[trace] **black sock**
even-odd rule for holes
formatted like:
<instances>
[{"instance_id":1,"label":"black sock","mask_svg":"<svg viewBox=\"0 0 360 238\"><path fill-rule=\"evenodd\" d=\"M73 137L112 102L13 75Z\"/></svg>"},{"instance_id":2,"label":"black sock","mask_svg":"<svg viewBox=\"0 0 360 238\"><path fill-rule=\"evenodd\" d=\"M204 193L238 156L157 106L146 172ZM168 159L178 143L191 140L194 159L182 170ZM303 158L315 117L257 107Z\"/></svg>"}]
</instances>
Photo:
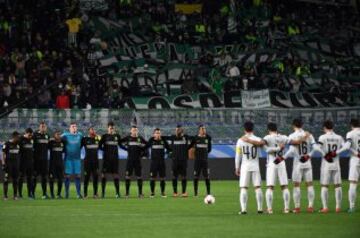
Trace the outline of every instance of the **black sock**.
<instances>
[{"instance_id":1,"label":"black sock","mask_svg":"<svg viewBox=\"0 0 360 238\"><path fill-rule=\"evenodd\" d=\"M27 176L27 185L28 197L32 197L32 186L33 188L32 183L32 176Z\"/></svg>"},{"instance_id":2,"label":"black sock","mask_svg":"<svg viewBox=\"0 0 360 238\"><path fill-rule=\"evenodd\" d=\"M37 177L35 176L33 177L32 186L32 193L34 197L35 195L36 188L37 182Z\"/></svg>"},{"instance_id":3,"label":"black sock","mask_svg":"<svg viewBox=\"0 0 360 238\"><path fill-rule=\"evenodd\" d=\"M210 179L208 178L206 178L205 181L207 193L209 196L210 192Z\"/></svg>"},{"instance_id":4,"label":"black sock","mask_svg":"<svg viewBox=\"0 0 360 238\"><path fill-rule=\"evenodd\" d=\"M130 179L125 179L126 191L126 196L130 195L129 194L130 186Z\"/></svg>"},{"instance_id":5,"label":"black sock","mask_svg":"<svg viewBox=\"0 0 360 238\"><path fill-rule=\"evenodd\" d=\"M95 174L93 176L93 194L96 195L98 194L98 176L99 175Z\"/></svg>"},{"instance_id":6,"label":"black sock","mask_svg":"<svg viewBox=\"0 0 360 238\"><path fill-rule=\"evenodd\" d=\"M160 186L162 195L163 194L165 193L165 180L160 180Z\"/></svg>"},{"instance_id":7,"label":"black sock","mask_svg":"<svg viewBox=\"0 0 360 238\"><path fill-rule=\"evenodd\" d=\"M177 178L174 178L172 181L173 189L174 193L177 193Z\"/></svg>"},{"instance_id":8,"label":"black sock","mask_svg":"<svg viewBox=\"0 0 360 238\"><path fill-rule=\"evenodd\" d=\"M8 182L6 179L3 183L4 197L7 198L8 196Z\"/></svg>"},{"instance_id":9,"label":"black sock","mask_svg":"<svg viewBox=\"0 0 360 238\"><path fill-rule=\"evenodd\" d=\"M43 196L46 196L47 192L47 180L45 176L42 176L41 180L41 184L42 188Z\"/></svg>"},{"instance_id":10,"label":"black sock","mask_svg":"<svg viewBox=\"0 0 360 238\"><path fill-rule=\"evenodd\" d=\"M182 193L186 193L187 181L186 179L182 179Z\"/></svg>"},{"instance_id":11,"label":"black sock","mask_svg":"<svg viewBox=\"0 0 360 238\"><path fill-rule=\"evenodd\" d=\"M88 186L90 178L90 174L87 173L84 178L84 196L87 197L88 191Z\"/></svg>"},{"instance_id":12,"label":"black sock","mask_svg":"<svg viewBox=\"0 0 360 238\"><path fill-rule=\"evenodd\" d=\"M20 177L19 180L18 185L19 197L22 197L23 181L23 177Z\"/></svg>"},{"instance_id":13,"label":"black sock","mask_svg":"<svg viewBox=\"0 0 360 238\"><path fill-rule=\"evenodd\" d=\"M194 195L197 196L198 194L198 182L199 182L198 178L194 178Z\"/></svg>"},{"instance_id":14,"label":"black sock","mask_svg":"<svg viewBox=\"0 0 360 238\"><path fill-rule=\"evenodd\" d=\"M103 177L101 181L102 196L103 197L105 197L105 193L106 183L106 177Z\"/></svg>"},{"instance_id":15,"label":"black sock","mask_svg":"<svg viewBox=\"0 0 360 238\"><path fill-rule=\"evenodd\" d=\"M150 182L151 195L154 195L155 193L155 180L153 179L151 179Z\"/></svg>"},{"instance_id":16,"label":"black sock","mask_svg":"<svg viewBox=\"0 0 360 238\"><path fill-rule=\"evenodd\" d=\"M57 184L57 196L60 196L61 194L63 182L64 181L60 178L59 177Z\"/></svg>"},{"instance_id":17,"label":"black sock","mask_svg":"<svg viewBox=\"0 0 360 238\"><path fill-rule=\"evenodd\" d=\"M13 191L14 197L17 197L18 191L18 179L17 178L13 178L13 183L12 181L13 187Z\"/></svg>"},{"instance_id":18,"label":"black sock","mask_svg":"<svg viewBox=\"0 0 360 238\"><path fill-rule=\"evenodd\" d=\"M52 178L49 179L49 183L50 193L51 197L54 197L54 179Z\"/></svg>"},{"instance_id":19,"label":"black sock","mask_svg":"<svg viewBox=\"0 0 360 238\"><path fill-rule=\"evenodd\" d=\"M141 195L142 195L142 190L143 180L141 179L137 179L138 190L138 194Z\"/></svg>"},{"instance_id":20,"label":"black sock","mask_svg":"<svg viewBox=\"0 0 360 238\"><path fill-rule=\"evenodd\" d=\"M120 191L119 178L114 178L114 184L116 192L116 195L120 195Z\"/></svg>"}]
</instances>

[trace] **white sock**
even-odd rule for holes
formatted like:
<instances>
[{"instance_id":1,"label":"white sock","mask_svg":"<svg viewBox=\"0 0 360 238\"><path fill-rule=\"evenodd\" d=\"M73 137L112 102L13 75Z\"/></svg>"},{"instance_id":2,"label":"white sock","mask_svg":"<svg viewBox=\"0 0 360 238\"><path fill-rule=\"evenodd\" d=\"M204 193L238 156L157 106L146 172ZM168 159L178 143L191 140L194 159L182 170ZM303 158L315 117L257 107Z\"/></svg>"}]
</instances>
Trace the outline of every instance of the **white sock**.
<instances>
[{"instance_id":1,"label":"white sock","mask_svg":"<svg viewBox=\"0 0 360 238\"><path fill-rule=\"evenodd\" d=\"M241 188L240 193L240 199L241 211L243 212L247 211L247 207L248 193L247 189L243 188Z\"/></svg>"},{"instance_id":2,"label":"white sock","mask_svg":"<svg viewBox=\"0 0 360 238\"><path fill-rule=\"evenodd\" d=\"M300 187L294 187L293 190L293 196L294 204L295 208L300 208L300 197L301 195L300 191Z\"/></svg>"},{"instance_id":3,"label":"white sock","mask_svg":"<svg viewBox=\"0 0 360 238\"><path fill-rule=\"evenodd\" d=\"M269 188L266 191L266 200L267 208L268 210L272 210L273 194L273 190Z\"/></svg>"},{"instance_id":4,"label":"white sock","mask_svg":"<svg viewBox=\"0 0 360 238\"><path fill-rule=\"evenodd\" d=\"M321 190L321 194L322 208L327 209L328 207L328 203L327 205L328 199L328 188L326 187L322 187Z\"/></svg>"},{"instance_id":5,"label":"white sock","mask_svg":"<svg viewBox=\"0 0 360 238\"><path fill-rule=\"evenodd\" d=\"M285 190L284 188L282 192L283 196L284 204L284 208L285 210L289 210L290 202L290 193L288 188L285 188Z\"/></svg>"},{"instance_id":6,"label":"white sock","mask_svg":"<svg viewBox=\"0 0 360 238\"><path fill-rule=\"evenodd\" d=\"M356 193L357 184L351 183L350 182L349 189L349 196L348 194L349 198L350 208L353 209L355 207Z\"/></svg>"},{"instance_id":7,"label":"white sock","mask_svg":"<svg viewBox=\"0 0 360 238\"><path fill-rule=\"evenodd\" d=\"M256 195L257 207L258 211L262 211L263 197L262 190L259 188L255 190Z\"/></svg>"},{"instance_id":8,"label":"white sock","mask_svg":"<svg viewBox=\"0 0 360 238\"><path fill-rule=\"evenodd\" d=\"M335 196L336 204L336 208L341 208L342 196L342 189L341 187L337 187L336 189L335 187Z\"/></svg>"},{"instance_id":9,"label":"white sock","mask_svg":"<svg viewBox=\"0 0 360 238\"><path fill-rule=\"evenodd\" d=\"M314 187L312 186L308 186L307 191L308 189L308 200L309 204L308 202L308 207L313 207L314 203L315 194Z\"/></svg>"}]
</instances>

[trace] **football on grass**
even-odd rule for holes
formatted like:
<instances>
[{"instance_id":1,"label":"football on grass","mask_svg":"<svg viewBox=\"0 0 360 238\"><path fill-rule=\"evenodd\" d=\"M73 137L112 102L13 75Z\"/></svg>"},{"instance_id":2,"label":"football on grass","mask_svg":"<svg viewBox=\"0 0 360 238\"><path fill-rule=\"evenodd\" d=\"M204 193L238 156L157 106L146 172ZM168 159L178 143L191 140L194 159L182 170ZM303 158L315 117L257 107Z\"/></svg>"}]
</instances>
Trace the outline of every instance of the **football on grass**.
<instances>
[{"instance_id":1,"label":"football on grass","mask_svg":"<svg viewBox=\"0 0 360 238\"><path fill-rule=\"evenodd\" d=\"M208 205L216 203L215 202L215 197L212 195L207 195L204 199L204 203Z\"/></svg>"}]
</instances>

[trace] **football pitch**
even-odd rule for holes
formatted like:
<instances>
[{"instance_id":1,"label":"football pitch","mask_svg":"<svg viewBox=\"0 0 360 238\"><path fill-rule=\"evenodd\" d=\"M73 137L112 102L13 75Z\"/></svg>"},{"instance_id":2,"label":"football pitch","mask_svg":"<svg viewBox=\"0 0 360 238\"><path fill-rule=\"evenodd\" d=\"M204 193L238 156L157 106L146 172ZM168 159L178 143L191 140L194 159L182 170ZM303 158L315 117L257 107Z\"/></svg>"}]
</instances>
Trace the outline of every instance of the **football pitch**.
<instances>
[{"instance_id":1,"label":"football pitch","mask_svg":"<svg viewBox=\"0 0 360 238\"><path fill-rule=\"evenodd\" d=\"M79 200L75 199L75 189L73 183L71 194L72 198L67 200L41 200L38 193L38 199L32 201L27 199L14 201L9 197L9 201L0 201L0 237L98 237L169 237L277 237L289 237L293 238L320 237L333 238L348 237L360 237L360 211L350 214L346 212L348 205L348 183L344 181L343 192L343 212L336 214L333 187L329 191L329 214L321 214L317 212L310 214L305 213L306 203L306 192L302 188L302 214L282 214L282 198L280 188L276 189L274 196L274 215L256 214L256 205L254 192L252 187L249 191L248 215L238 215L239 207L238 181L233 181L212 181L212 190L217 202L213 205L205 205L203 201L203 194L196 198L192 196L192 182L188 184L189 198L171 198L171 182L167 182L168 198L162 198L157 195L154 199L149 198L149 181L144 182L145 199L137 199L136 182L132 183L131 197L127 199L114 199L113 183L107 183L107 199L93 199ZM315 207L316 211L321 208L320 197L320 187L317 182L315 186L316 190ZM205 193L203 181L200 181L200 195ZM357 208L360 208L360 195L358 190ZM2 185L1 183L0 195L2 198ZM37 193L41 190L38 185ZM9 189L9 196L13 190ZM157 183L157 192L160 185ZM121 191L125 190L122 185ZM266 207L264 198L264 208Z\"/></svg>"}]
</instances>

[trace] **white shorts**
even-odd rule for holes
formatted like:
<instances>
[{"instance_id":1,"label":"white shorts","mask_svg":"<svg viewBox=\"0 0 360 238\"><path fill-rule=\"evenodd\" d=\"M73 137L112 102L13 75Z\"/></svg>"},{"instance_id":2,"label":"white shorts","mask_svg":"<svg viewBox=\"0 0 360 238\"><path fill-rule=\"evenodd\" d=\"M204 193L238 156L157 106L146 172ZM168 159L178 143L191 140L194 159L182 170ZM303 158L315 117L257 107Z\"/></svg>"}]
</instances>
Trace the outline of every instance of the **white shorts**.
<instances>
[{"instance_id":1,"label":"white shorts","mask_svg":"<svg viewBox=\"0 0 360 238\"><path fill-rule=\"evenodd\" d=\"M261 185L261 176L260 171L241 171L239 182L239 186L242 188L243 187L249 187L250 183L250 179L251 179L254 187L262 186Z\"/></svg>"},{"instance_id":2,"label":"white shorts","mask_svg":"<svg viewBox=\"0 0 360 238\"><path fill-rule=\"evenodd\" d=\"M288 185L288 177L286 169L286 167L268 166L266 172L266 180L267 186L275 186L277 177L281 186Z\"/></svg>"},{"instance_id":3,"label":"white shorts","mask_svg":"<svg viewBox=\"0 0 360 238\"><path fill-rule=\"evenodd\" d=\"M313 177L312 168L299 168L293 167L292 176L292 181L295 182L301 182L303 179L306 182L311 182L313 181Z\"/></svg>"},{"instance_id":4,"label":"white shorts","mask_svg":"<svg viewBox=\"0 0 360 238\"><path fill-rule=\"evenodd\" d=\"M320 180L321 185L329 185L330 183L335 184L341 184L341 172L339 168L339 170L335 170L321 169Z\"/></svg>"},{"instance_id":5,"label":"white shorts","mask_svg":"<svg viewBox=\"0 0 360 238\"><path fill-rule=\"evenodd\" d=\"M360 173L360 166L351 166L350 164L349 171L349 181L353 181L358 182Z\"/></svg>"}]
</instances>

